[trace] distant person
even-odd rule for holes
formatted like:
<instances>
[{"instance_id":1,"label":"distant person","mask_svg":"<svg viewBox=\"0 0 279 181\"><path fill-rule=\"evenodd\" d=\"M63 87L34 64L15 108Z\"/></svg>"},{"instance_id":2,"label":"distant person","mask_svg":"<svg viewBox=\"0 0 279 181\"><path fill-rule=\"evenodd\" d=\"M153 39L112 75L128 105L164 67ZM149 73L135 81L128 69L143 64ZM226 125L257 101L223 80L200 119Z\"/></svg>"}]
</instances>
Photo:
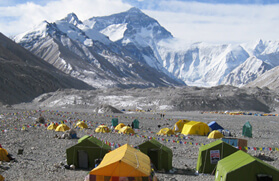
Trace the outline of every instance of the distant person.
<instances>
[{"instance_id":1,"label":"distant person","mask_svg":"<svg viewBox=\"0 0 279 181\"><path fill-rule=\"evenodd\" d=\"M132 125L132 129L134 129L134 122L132 122L131 127Z\"/></svg>"}]
</instances>

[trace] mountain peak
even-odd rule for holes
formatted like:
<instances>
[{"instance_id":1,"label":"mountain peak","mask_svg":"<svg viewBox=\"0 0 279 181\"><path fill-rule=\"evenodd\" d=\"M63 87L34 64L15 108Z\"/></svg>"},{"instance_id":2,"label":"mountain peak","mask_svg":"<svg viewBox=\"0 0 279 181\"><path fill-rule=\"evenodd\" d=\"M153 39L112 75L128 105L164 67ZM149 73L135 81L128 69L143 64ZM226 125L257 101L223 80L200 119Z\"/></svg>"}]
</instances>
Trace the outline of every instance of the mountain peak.
<instances>
[{"instance_id":1,"label":"mountain peak","mask_svg":"<svg viewBox=\"0 0 279 181\"><path fill-rule=\"evenodd\" d=\"M127 12L130 13L141 13L143 12L139 9L135 7L130 8Z\"/></svg>"},{"instance_id":2,"label":"mountain peak","mask_svg":"<svg viewBox=\"0 0 279 181\"><path fill-rule=\"evenodd\" d=\"M69 13L64 19L61 20L63 20L74 25L82 24L82 23L78 18L76 14L72 12L73 13Z\"/></svg>"}]
</instances>

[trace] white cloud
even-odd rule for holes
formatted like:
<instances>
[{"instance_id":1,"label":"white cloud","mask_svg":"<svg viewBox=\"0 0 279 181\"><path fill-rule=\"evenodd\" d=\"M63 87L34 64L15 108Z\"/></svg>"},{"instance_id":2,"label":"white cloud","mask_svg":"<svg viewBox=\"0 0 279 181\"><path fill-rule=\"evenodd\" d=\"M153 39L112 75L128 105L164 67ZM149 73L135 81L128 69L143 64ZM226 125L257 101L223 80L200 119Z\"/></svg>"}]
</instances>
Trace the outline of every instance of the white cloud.
<instances>
[{"instance_id":1,"label":"white cloud","mask_svg":"<svg viewBox=\"0 0 279 181\"><path fill-rule=\"evenodd\" d=\"M279 22L279 4L271 5L236 5L214 4L196 3L172 1L171 2L161 1L163 2L157 5L159 10L155 11L149 10L145 12L159 21L159 23L172 33L175 37L182 38L189 42L204 41L214 43L236 43L249 41L261 38L268 40L278 40Z\"/></svg>"},{"instance_id":2,"label":"white cloud","mask_svg":"<svg viewBox=\"0 0 279 181\"><path fill-rule=\"evenodd\" d=\"M131 7L130 5L124 3L120 0L60 0L58 1L51 1L43 6L32 3L28 3L16 5L17 6L0 7L0 32L1 32L9 36L10 35L17 34L25 31L31 28L35 25L45 20L52 22L59 19L63 18L69 13L73 12L82 20L87 19L94 16L103 16L121 12L121 11L125 11Z\"/></svg>"},{"instance_id":3,"label":"white cloud","mask_svg":"<svg viewBox=\"0 0 279 181\"><path fill-rule=\"evenodd\" d=\"M279 4L267 5L250 5L244 4L240 5L224 4L216 4L176 1L175 0L169 1L163 0L159 1L155 0L149 0L147 1L139 0L137 1L145 4L143 12L156 19L163 26L175 36L189 42L203 41L211 43L225 43L236 42L236 43L249 41L261 38L267 40L278 40L279 24ZM74 12L82 20L95 16L104 16L125 11L131 7L128 3L123 3L124 0L55 0L43 5L37 5L33 3L27 3L19 5L7 7L0 7L0 32L9 35L17 34L25 31L44 20L51 22L63 18L69 13Z\"/></svg>"}]
</instances>

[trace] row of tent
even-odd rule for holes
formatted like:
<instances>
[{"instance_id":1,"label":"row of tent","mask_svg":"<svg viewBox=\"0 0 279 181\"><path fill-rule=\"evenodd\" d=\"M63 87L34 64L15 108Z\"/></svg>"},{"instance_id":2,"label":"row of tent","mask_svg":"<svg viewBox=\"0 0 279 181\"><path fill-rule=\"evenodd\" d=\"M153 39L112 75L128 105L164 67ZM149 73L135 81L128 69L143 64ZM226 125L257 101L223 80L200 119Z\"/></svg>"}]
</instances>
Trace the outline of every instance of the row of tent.
<instances>
[{"instance_id":1,"label":"row of tent","mask_svg":"<svg viewBox=\"0 0 279 181\"><path fill-rule=\"evenodd\" d=\"M273 167L259 159L254 157L247 153L232 146L221 140L217 140L217 141L210 143L199 148L199 154L196 168L197 172L201 173L205 173L212 174L215 172L215 181L229 181L242 180L261 181L268 180L266 181L273 180L279 180L279 170Z\"/></svg>"},{"instance_id":2,"label":"row of tent","mask_svg":"<svg viewBox=\"0 0 279 181\"><path fill-rule=\"evenodd\" d=\"M93 168L95 165L95 159L102 159L105 155L111 151L111 147L95 137L86 135L79 139L77 144L67 149L66 148L67 162L68 165L74 165L78 168L84 169ZM149 140L137 146L138 149L143 153L149 156L154 166L158 171L163 169L167 171L172 169L172 160L173 154L171 149L162 144L155 140Z\"/></svg>"}]
</instances>

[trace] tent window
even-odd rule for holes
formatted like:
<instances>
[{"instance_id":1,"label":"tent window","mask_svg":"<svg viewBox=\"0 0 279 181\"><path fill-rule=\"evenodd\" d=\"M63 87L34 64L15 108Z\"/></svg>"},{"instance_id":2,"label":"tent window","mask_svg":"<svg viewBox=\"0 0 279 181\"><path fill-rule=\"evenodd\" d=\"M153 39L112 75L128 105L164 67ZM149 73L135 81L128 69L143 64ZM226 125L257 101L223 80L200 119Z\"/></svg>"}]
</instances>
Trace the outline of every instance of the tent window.
<instances>
[{"instance_id":1,"label":"tent window","mask_svg":"<svg viewBox=\"0 0 279 181\"><path fill-rule=\"evenodd\" d=\"M257 174L257 181L273 181L273 179L271 175L261 174Z\"/></svg>"}]
</instances>

